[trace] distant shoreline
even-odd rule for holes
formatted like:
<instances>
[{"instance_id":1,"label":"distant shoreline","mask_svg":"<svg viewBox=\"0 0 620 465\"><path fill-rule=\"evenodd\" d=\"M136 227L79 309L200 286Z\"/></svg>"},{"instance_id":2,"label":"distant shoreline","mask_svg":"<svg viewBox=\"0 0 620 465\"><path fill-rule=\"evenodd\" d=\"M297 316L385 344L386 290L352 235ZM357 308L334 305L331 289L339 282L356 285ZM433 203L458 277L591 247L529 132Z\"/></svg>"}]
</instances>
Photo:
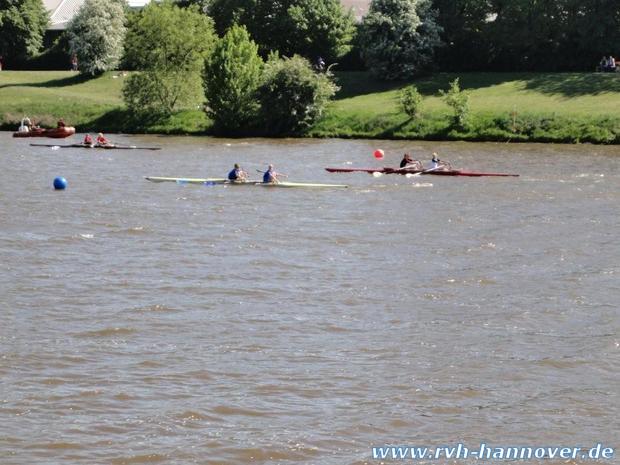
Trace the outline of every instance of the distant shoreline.
<instances>
[{"instance_id":1,"label":"distant shoreline","mask_svg":"<svg viewBox=\"0 0 620 465\"><path fill-rule=\"evenodd\" d=\"M494 142L520 142L620 144L620 76L606 73L468 73L452 74L440 73L412 82L424 97L420 118L411 121L398 107L399 90L411 83L376 82L367 72L342 72L335 74L341 90L321 121L304 133L286 137L322 138ZM57 119L62 118L79 132L96 132L138 134L213 135L210 122L203 111L197 108L178 112L164 121L136 122L124 108L121 96L123 74L111 72L90 80L66 71L1 71L0 76L0 130L16 131L22 117L28 116L46 127L55 127ZM454 128L451 122L450 112L437 93L456 77L460 78L462 87L470 92L470 117L465 128ZM256 137L261 135L248 133L242 136Z\"/></svg>"}]
</instances>

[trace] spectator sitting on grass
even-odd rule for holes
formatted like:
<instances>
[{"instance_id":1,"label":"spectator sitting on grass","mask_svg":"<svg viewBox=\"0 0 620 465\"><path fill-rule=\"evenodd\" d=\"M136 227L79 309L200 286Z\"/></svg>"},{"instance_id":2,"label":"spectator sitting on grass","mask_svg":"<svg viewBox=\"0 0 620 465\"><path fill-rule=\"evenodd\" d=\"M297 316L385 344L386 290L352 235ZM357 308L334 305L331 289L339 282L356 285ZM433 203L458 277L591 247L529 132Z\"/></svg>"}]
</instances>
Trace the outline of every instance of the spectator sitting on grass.
<instances>
[{"instance_id":1,"label":"spectator sitting on grass","mask_svg":"<svg viewBox=\"0 0 620 465\"><path fill-rule=\"evenodd\" d=\"M614 72L616 71L616 67L615 58L611 55L610 55L607 62L607 66L606 71L610 72Z\"/></svg>"}]
</instances>

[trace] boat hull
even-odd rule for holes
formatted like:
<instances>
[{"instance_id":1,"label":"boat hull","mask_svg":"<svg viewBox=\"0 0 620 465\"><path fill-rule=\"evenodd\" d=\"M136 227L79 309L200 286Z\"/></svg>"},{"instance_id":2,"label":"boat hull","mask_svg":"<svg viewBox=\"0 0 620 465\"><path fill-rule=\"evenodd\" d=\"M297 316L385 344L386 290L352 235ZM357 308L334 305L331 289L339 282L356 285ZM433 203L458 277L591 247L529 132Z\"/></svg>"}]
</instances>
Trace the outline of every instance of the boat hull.
<instances>
[{"instance_id":1,"label":"boat hull","mask_svg":"<svg viewBox=\"0 0 620 465\"><path fill-rule=\"evenodd\" d=\"M40 137L55 138L59 139L68 137L75 134L76 131L74 127L61 127L63 128L45 129L33 129L29 131L25 132L17 132L13 133L13 137L21 138L34 137Z\"/></svg>"},{"instance_id":2,"label":"boat hull","mask_svg":"<svg viewBox=\"0 0 620 465\"><path fill-rule=\"evenodd\" d=\"M473 172L458 170L418 170L403 168L392 168L388 167L378 168L331 168L329 167L325 170L331 173L344 173L363 172L371 174L375 173L390 174L399 174L403 175L410 174L429 175L452 176L481 177L518 177L518 174L496 173Z\"/></svg>"},{"instance_id":3,"label":"boat hull","mask_svg":"<svg viewBox=\"0 0 620 465\"><path fill-rule=\"evenodd\" d=\"M255 185L270 188L348 188L348 185L338 184L330 184L312 183L290 182L266 183L259 182Z\"/></svg>"},{"instance_id":4,"label":"boat hull","mask_svg":"<svg viewBox=\"0 0 620 465\"><path fill-rule=\"evenodd\" d=\"M264 183L258 181L236 182L221 178L188 178L166 177L153 177L147 176L145 179L152 182L174 182L178 184L191 184L214 185L220 185L254 187L277 188L347 188L349 185L337 184L307 183L295 182Z\"/></svg>"},{"instance_id":5,"label":"boat hull","mask_svg":"<svg viewBox=\"0 0 620 465\"><path fill-rule=\"evenodd\" d=\"M107 145L101 146L103 145L75 144L64 145L50 144L45 144L31 143L30 146L45 147L74 148L95 149L114 150L112 149L121 150L130 150L134 149L141 150L161 150L161 147L143 147L131 145L123 146L125 145L114 145L116 144Z\"/></svg>"}]
</instances>

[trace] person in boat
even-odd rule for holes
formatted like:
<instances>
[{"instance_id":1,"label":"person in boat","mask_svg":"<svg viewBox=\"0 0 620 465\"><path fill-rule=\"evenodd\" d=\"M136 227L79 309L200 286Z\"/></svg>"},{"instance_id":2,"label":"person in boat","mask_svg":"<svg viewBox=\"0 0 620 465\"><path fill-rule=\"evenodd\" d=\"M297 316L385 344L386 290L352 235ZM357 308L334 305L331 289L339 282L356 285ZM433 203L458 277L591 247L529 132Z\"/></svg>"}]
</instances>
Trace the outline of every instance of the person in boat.
<instances>
[{"instance_id":1,"label":"person in boat","mask_svg":"<svg viewBox=\"0 0 620 465\"><path fill-rule=\"evenodd\" d=\"M99 133L96 139L96 145L98 146L105 147L112 146L112 144L106 139L102 133Z\"/></svg>"},{"instance_id":2,"label":"person in boat","mask_svg":"<svg viewBox=\"0 0 620 465\"><path fill-rule=\"evenodd\" d=\"M228 180L234 182L246 182L247 180L247 173L241 169L240 165L236 163L235 162L234 168L229 172L228 176Z\"/></svg>"},{"instance_id":3,"label":"person in boat","mask_svg":"<svg viewBox=\"0 0 620 465\"><path fill-rule=\"evenodd\" d=\"M63 118L60 118L57 123L57 128L65 128L66 126L66 125Z\"/></svg>"},{"instance_id":4,"label":"person in boat","mask_svg":"<svg viewBox=\"0 0 620 465\"><path fill-rule=\"evenodd\" d=\"M274 169L274 167L271 163L268 167L267 171L264 172L263 179L263 183L278 183L280 182L278 178L281 177L286 177L286 175L279 173L277 173Z\"/></svg>"},{"instance_id":5,"label":"person in boat","mask_svg":"<svg viewBox=\"0 0 620 465\"><path fill-rule=\"evenodd\" d=\"M88 146L92 147L94 144L92 136L90 134L86 134L82 143L82 145Z\"/></svg>"},{"instance_id":6,"label":"person in boat","mask_svg":"<svg viewBox=\"0 0 620 465\"><path fill-rule=\"evenodd\" d=\"M422 165L420 161L412 159L410 155L407 153L405 153L400 163L400 168L405 168L415 170L423 170Z\"/></svg>"},{"instance_id":7,"label":"person in boat","mask_svg":"<svg viewBox=\"0 0 620 465\"><path fill-rule=\"evenodd\" d=\"M19 134L20 133L25 133L29 132L32 125L31 121L28 117L24 117L21 121L21 123L18 129Z\"/></svg>"},{"instance_id":8,"label":"person in boat","mask_svg":"<svg viewBox=\"0 0 620 465\"><path fill-rule=\"evenodd\" d=\"M449 162L441 161L438 157L437 153L433 153L433 157L431 161L431 168L429 169L438 170L450 170L451 166Z\"/></svg>"}]
</instances>

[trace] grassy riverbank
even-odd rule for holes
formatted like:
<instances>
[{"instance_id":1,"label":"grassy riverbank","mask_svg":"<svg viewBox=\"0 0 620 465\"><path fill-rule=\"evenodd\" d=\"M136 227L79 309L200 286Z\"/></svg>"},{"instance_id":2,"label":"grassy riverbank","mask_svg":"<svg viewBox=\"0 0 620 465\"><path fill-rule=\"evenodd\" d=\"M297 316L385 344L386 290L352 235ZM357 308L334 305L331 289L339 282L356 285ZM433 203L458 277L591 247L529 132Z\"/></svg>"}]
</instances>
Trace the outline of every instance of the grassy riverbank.
<instances>
[{"instance_id":1,"label":"grassy riverbank","mask_svg":"<svg viewBox=\"0 0 620 465\"><path fill-rule=\"evenodd\" d=\"M437 140L499 140L557 142L584 142L620 144L620 74L564 73L558 74L492 73L438 74L414 82L424 97L420 118L412 121L398 109L398 92L406 84L376 82L367 73L349 72L336 75L341 89L325 118L307 133L314 137L384 138L403 138ZM120 96L124 76L119 73L107 73L95 79L87 79L69 72L21 72L1 71L0 76L0 128L14 131L23 115L27 115L51 127L60 116L80 131L135 132L177 134L190 133L209 133L210 122L199 108L187 109L165 121L151 122L135 122L125 110ZM450 121L450 111L437 93L456 77L460 77L461 87L470 92L471 117L465 130L453 128Z\"/></svg>"}]
</instances>

